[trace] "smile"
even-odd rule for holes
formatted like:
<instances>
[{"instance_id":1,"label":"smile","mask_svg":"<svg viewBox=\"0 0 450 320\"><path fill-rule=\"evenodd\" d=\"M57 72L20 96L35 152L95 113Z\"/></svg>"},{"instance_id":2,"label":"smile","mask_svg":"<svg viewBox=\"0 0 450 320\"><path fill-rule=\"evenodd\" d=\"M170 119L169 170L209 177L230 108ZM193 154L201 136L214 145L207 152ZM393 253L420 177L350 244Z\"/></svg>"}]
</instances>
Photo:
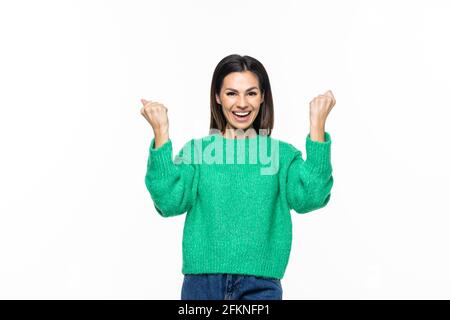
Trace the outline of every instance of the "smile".
<instances>
[{"instance_id":1,"label":"smile","mask_svg":"<svg viewBox=\"0 0 450 320\"><path fill-rule=\"evenodd\" d=\"M250 119L250 117L251 111L245 112L238 112L232 111L233 117L236 122L244 123L249 121Z\"/></svg>"},{"instance_id":2,"label":"smile","mask_svg":"<svg viewBox=\"0 0 450 320\"><path fill-rule=\"evenodd\" d=\"M245 117L247 116L252 112L250 111L246 112L232 112L233 114L239 117Z\"/></svg>"}]
</instances>

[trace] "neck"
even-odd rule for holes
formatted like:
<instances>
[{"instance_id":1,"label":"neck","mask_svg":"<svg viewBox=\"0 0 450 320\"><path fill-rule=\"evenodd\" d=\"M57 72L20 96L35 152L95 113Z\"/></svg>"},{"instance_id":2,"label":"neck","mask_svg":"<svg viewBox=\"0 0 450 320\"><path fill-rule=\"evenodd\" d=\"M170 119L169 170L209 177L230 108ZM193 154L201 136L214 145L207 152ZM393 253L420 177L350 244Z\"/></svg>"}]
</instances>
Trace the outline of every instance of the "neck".
<instances>
[{"instance_id":1,"label":"neck","mask_svg":"<svg viewBox=\"0 0 450 320\"><path fill-rule=\"evenodd\" d=\"M237 129L232 127L228 124L227 123L225 130L225 132L221 132L222 136L223 136L228 139L236 139L251 138L256 136L257 135L256 130L252 127L250 127L246 129Z\"/></svg>"}]
</instances>

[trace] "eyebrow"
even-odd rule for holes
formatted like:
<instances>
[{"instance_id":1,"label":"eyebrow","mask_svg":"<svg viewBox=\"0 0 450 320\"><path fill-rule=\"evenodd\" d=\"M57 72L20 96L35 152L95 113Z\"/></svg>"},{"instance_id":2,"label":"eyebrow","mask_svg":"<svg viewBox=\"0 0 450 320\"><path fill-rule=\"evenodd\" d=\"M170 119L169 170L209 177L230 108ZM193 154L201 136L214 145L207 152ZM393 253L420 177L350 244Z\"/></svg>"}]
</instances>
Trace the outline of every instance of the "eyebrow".
<instances>
[{"instance_id":1,"label":"eyebrow","mask_svg":"<svg viewBox=\"0 0 450 320\"><path fill-rule=\"evenodd\" d=\"M249 91L254 89L258 89L259 88L255 86L250 88L249 88L245 91ZM238 90L231 88L227 88L224 90L229 90L231 91L238 92Z\"/></svg>"}]
</instances>

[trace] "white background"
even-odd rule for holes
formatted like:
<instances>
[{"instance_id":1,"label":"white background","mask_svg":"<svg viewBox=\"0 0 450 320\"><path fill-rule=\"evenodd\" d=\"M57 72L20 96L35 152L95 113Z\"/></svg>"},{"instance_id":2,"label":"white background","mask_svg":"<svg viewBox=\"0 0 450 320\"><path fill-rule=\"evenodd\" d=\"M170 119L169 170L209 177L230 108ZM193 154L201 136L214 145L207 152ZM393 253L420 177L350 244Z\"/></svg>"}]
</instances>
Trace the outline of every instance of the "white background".
<instances>
[{"instance_id":1,"label":"white background","mask_svg":"<svg viewBox=\"0 0 450 320\"><path fill-rule=\"evenodd\" d=\"M187 140L209 134L209 91L213 69L222 58L233 53L249 55L261 61L269 73L275 102L275 125L273 137L287 141L303 151L309 127L308 104L313 97L331 88L337 100L325 126L332 138L332 162L335 181L330 202L325 208L303 215L292 212L294 237L288 268L282 282L285 299L450 299L449 214L449 134L450 44L450 5L444 1L115 1L2 1L0 5L0 144L0 299L180 299L182 280L182 233L185 215L164 219L156 212L144 183L149 143L154 133L140 113L141 98L162 102L169 110L170 134L176 152Z\"/></svg>"}]
</instances>

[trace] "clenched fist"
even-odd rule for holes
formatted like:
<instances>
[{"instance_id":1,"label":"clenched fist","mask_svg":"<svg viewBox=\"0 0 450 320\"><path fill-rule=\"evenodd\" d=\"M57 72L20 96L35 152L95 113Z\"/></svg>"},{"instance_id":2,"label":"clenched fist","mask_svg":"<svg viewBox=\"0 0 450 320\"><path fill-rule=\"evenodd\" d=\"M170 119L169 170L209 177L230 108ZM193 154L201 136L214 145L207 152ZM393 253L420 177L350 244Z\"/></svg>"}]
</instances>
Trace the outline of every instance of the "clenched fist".
<instances>
[{"instance_id":1,"label":"clenched fist","mask_svg":"<svg viewBox=\"0 0 450 320\"><path fill-rule=\"evenodd\" d=\"M168 114L168 109L162 104L157 102L149 101L141 99L143 106L141 110L141 113L150 124L153 129L155 136L155 148L157 148L161 145L168 140L169 122L167 112Z\"/></svg>"},{"instance_id":2,"label":"clenched fist","mask_svg":"<svg viewBox=\"0 0 450 320\"><path fill-rule=\"evenodd\" d=\"M331 110L334 106L336 101L330 89L323 94L316 96L310 103L310 118L311 126L324 127L328 115Z\"/></svg>"},{"instance_id":3,"label":"clenched fist","mask_svg":"<svg viewBox=\"0 0 450 320\"><path fill-rule=\"evenodd\" d=\"M323 94L316 96L310 103L310 136L313 141L318 141L323 142L325 138L325 123L328 115L335 104L336 101L330 89Z\"/></svg>"},{"instance_id":4,"label":"clenched fist","mask_svg":"<svg viewBox=\"0 0 450 320\"><path fill-rule=\"evenodd\" d=\"M154 131L168 130L168 124L167 108L163 104L156 102L150 101L144 100L146 99L141 99L143 106L141 110L141 113L151 125Z\"/></svg>"}]
</instances>

